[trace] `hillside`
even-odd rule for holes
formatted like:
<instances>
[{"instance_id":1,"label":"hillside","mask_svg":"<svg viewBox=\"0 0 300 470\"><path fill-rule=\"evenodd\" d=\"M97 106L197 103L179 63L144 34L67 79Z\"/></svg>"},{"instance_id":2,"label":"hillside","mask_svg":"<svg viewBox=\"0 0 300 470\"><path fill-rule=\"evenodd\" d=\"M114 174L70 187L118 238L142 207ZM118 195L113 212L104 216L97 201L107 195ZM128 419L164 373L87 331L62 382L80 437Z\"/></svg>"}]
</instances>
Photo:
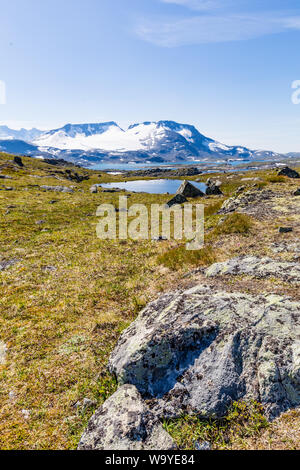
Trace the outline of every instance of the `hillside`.
<instances>
[{"instance_id":1,"label":"hillside","mask_svg":"<svg viewBox=\"0 0 300 470\"><path fill-rule=\"evenodd\" d=\"M75 449L90 417L117 389L116 378L107 370L108 361L121 335L132 323L147 304L168 292L183 291L204 284L214 292L226 292L231 295L255 296L280 295L289 296L293 302L300 302L299 281L297 275L300 256L299 235L300 197L293 194L300 186L300 180L277 175L276 170L214 174L209 177L221 181L222 196L209 196L194 200L205 204L206 242L204 249L193 252L185 250L184 242L161 240L156 241L110 240L104 241L96 238L96 208L102 203L118 204L119 192L90 192L90 187L101 182L117 182L122 177L72 166L53 165L34 158L22 157L24 168L15 163L12 155L1 153L0 158L0 278L1 289L0 310L0 449ZM179 418L171 417L163 421L164 427L181 449L193 449L196 441L208 441L213 449L299 449L300 408L289 410L270 423L265 419L263 406L257 402L241 400L232 404L225 418L217 420L184 415ZM240 260L238 275L227 260L238 259L246 254L259 260L268 256L279 263L293 263L293 269L282 272L267 265L249 263L245 268ZM151 203L166 203L171 196L130 192L130 204L143 203L149 208ZM65 192L54 192L43 187L59 186L68 188ZM226 264L213 269L208 277L204 270L217 262ZM292 227L289 233L279 233L279 227ZM190 181L199 180L199 176L189 176ZM205 182L208 176L201 175L200 180ZM126 175L126 180L137 178ZM219 268L223 274L216 276Z\"/></svg>"}]
</instances>

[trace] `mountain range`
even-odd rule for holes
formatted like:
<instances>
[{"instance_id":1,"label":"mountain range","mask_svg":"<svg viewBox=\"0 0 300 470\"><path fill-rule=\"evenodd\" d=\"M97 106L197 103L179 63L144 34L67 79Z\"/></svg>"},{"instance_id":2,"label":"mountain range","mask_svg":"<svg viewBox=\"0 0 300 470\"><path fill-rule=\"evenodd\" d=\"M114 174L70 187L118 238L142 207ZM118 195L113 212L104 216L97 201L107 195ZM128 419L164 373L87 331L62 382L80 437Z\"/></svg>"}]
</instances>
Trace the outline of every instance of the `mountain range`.
<instances>
[{"instance_id":1,"label":"mountain range","mask_svg":"<svg viewBox=\"0 0 300 470\"><path fill-rule=\"evenodd\" d=\"M35 157L60 158L87 166L103 162L122 163L134 162L141 163L154 163L206 161L251 160L258 160L282 158L282 155L272 151L252 150L242 146L231 146L225 145L201 134L194 126L187 124L182 124L172 121L145 122L131 125L125 131L117 123L112 121L103 123L83 124L68 124L60 128L47 131L42 131L36 128L29 130L23 129L17 130L11 129L6 126L0 126L0 152L8 152L20 155L29 155Z\"/></svg>"}]
</instances>

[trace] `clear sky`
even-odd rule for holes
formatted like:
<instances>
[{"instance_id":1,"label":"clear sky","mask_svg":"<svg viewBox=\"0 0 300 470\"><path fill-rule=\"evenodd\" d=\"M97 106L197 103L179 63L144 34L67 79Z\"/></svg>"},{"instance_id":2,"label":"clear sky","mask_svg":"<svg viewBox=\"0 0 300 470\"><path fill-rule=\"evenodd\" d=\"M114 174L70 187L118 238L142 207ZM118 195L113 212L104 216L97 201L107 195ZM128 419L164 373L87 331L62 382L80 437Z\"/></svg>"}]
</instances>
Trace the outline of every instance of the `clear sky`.
<instances>
[{"instance_id":1,"label":"clear sky","mask_svg":"<svg viewBox=\"0 0 300 470\"><path fill-rule=\"evenodd\" d=\"M135 122L167 119L193 124L203 133L227 144L236 144L279 151L300 151L300 105L292 104L292 82L300 79L300 0L4 0L0 0L0 80L6 83L6 104L0 104L0 123L16 127L23 126L28 127L55 128L67 123L116 121L123 127Z\"/></svg>"}]
</instances>

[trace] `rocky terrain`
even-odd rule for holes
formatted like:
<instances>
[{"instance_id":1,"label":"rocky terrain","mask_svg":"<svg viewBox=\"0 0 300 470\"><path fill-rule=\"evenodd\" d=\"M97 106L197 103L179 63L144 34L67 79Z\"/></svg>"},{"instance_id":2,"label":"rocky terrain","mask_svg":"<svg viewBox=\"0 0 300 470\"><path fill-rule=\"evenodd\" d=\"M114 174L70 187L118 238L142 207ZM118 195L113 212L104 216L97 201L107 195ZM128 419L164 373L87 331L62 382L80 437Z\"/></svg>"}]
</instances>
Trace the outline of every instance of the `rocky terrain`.
<instances>
[{"instance_id":1,"label":"rocky terrain","mask_svg":"<svg viewBox=\"0 0 300 470\"><path fill-rule=\"evenodd\" d=\"M2 295L0 301L0 449L268 449L299 449L299 372L300 254L299 234L300 198L297 194L300 184L294 174L283 174L270 170L209 175L195 174L187 177L191 183L197 179L220 191L212 194L195 194L183 179L182 192L175 197L177 203L198 202L205 205L205 246L201 251L186 251L184 240L99 240L96 236L97 208L100 203L118 204L119 191L107 192L97 185L102 182L118 182L124 175L110 175L63 164L52 165L48 162L2 154L0 158L0 281ZM170 195L127 193L131 204L170 203Z\"/></svg>"}]
</instances>

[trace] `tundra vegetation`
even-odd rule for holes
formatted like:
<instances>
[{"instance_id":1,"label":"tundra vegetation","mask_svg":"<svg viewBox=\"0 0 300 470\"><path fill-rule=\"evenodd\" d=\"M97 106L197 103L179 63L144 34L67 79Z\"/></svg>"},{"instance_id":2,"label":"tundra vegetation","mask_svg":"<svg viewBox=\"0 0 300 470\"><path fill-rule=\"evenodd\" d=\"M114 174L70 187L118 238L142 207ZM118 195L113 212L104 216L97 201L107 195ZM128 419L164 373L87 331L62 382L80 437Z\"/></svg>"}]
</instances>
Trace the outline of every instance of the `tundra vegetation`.
<instances>
[{"instance_id":1,"label":"tundra vegetation","mask_svg":"<svg viewBox=\"0 0 300 470\"><path fill-rule=\"evenodd\" d=\"M300 198L291 195L300 187L299 181L280 176L273 170L259 170L240 173L209 175L222 181L222 196L199 197L192 201L205 204L205 247L198 251L185 251L185 241L167 240L99 240L96 235L96 210L99 204L108 203L118 206L119 192L90 192L90 187L101 182L117 182L123 177L71 166L50 165L38 159L22 158L24 166L17 166L12 155L0 154L0 175L8 177L0 180L0 263L6 268L0 270L0 346L2 351L0 365L0 449L75 449L91 415L116 389L116 382L107 369L107 361L122 331L129 326L143 307L162 292L189 287L198 279L192 274L213 263L244 255L263 257L274 255L270 247L279 242L295 242L299 237ZM181 449L193 449L197 440L209 441L214 449L300 449L300 411L293 409L272 423L266 421L260 403L232 403L225 419L204 421L197 417L186 416L163 422L164 426ZM299 299L300 293L296 286L276 278L256 279L238 277L206 280L210 285L247 293L277 292ZM233 195L243 184L243 193L250 188L277 191L278 197L268 213L262 201L256 212L236 212L225 215L218 213L224 201ZM130 193L128 204L142 203L147 206L166 203L171 195ZM59 186L71 187L72 192L50 191L40 186ZM279 226L292 226L293 232L282 235L278 233ZM275 256L291 261L292 253L284 251ZM86 178L70 178L75 173ZM198 179L198 175L189 177L191 181ZM202 175L200 180L205 182L208 176Z\"/></svg>"}]
</instances>

